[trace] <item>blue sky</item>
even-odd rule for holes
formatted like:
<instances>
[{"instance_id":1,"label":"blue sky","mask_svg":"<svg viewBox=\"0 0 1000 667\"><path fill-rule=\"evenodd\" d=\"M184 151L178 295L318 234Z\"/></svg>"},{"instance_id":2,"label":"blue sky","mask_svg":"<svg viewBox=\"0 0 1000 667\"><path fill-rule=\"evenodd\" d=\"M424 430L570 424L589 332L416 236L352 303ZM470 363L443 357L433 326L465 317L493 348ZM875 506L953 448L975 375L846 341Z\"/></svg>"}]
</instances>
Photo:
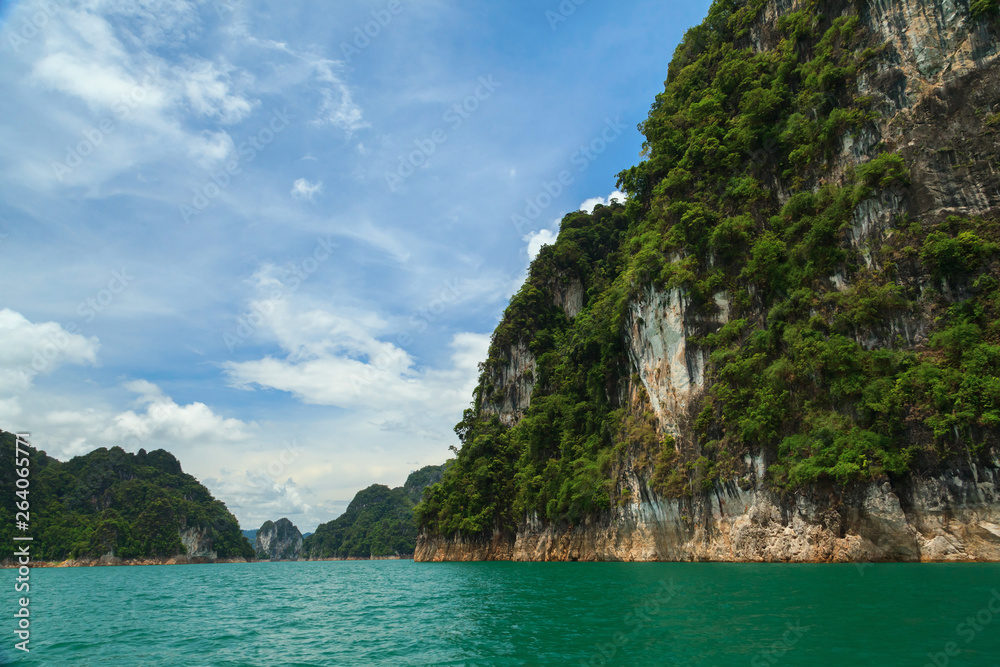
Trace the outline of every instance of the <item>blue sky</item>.
<instances>
[{"instance_id":1,"label":"blue sky","mask_svg":"<svg viewBox=\"0 0 1000 667\"><path fill-rule=\"evenodd\" d=\"M237 514L245 528L286 515L305 531L340 514L356 491L374 482L400 486L410 470L445 461L494 327L540 244L553 240L562 214L612 196L616 173L638 161L642 138L636 129L662 85L671 53L686 29L702 19L710 3L604 2L301 1L53 0L2 4L0 35L0 295L0 429L32 432L34 444L63 459L103 446L167 448Z\"/></svg>"}]
</instances>

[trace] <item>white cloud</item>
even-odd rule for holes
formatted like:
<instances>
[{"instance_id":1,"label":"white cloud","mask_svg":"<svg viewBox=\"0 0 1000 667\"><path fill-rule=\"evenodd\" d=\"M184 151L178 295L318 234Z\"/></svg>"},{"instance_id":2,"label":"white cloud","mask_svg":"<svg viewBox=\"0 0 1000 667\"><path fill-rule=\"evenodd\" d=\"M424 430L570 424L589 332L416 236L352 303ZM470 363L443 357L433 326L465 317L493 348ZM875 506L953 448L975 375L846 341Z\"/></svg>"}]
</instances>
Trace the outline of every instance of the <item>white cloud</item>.
<instances>
[{"instance_id":1,"label":"white cloud","mask_svg":"<svg viewBox=\"0 0 1000 667\"><path fill-rule=\"evenodd\" d=\"M291 195L294 199L313 201L316 194L322 192L322 182L313 183L304 178L299 178L294 183L291 191Z\"/></svg>"},{"instance_id":2,"label":"white cloud","mask_svg":"<svg viewBox=\"0 0 1000 667\"><path fill-rule=\"evenodd\" d=\"M114 417L104 433L104 438L110 441L133 438L141 440L164 438L192 442L210 438L215 441L236 442L245 441L249 436L249 425L237 419L220 417L203 403L197 402L182 406L161 391L159 387L145 380L126 382L125 388L137 394L136 409L121 413Z\"/></svg>"},{"instance_id":3,"label":"white cloud","mask_svg":"<svg viewBox=\"0 0 1000 667\"><path fill-rule=\"evenodd\" d=\"M225 471L230 474L203 479L202 483L211 488L215 497L224 498L227 506L244 528L257 528L266 521L285 517L290 518L298 527L313 526L318 522L329 520L329 516L310 517L315 508L304 500L298 484L290 478L277 479L269 475L247 470ZM259 468L251 463L248 467L254 469Z\"/></svg>"},{"instance_id":4,"label":"white cloud","mask_svg":"<svg viewBox=\"0 0 1000 667\"><path fill-rule=\"evenodd\" d=\"M130 118L131 123L138 120L148 126L179 130L168 115L186 113L213 119L224 124L240 122L260 103L248 98L242 90L252 82L252 78L226 62L190 57L179 63L171 63L153 52L119 24L115 30L102 10L107 9L99 2L89 8L69 9L54 18L32 69L32 75L36 83L82 101L97 113L121 112L123 103L132 110L140 106L143 111Z\"/></svg>"},{"instance_id":5,"label":"white cloud","mask_svg":"<svg viewBox=\"0 0 1000 667\"><path fill-rule=\"evenodd\" d=\"M30 42L21 53L27 79L37 88L44 91L42 100L28 100L52 126L45 139L23 154L16 175L39 187L100 185L128 169L174 157L182 160L193 159L203 168L213 168L233 152L233 140L224 130L196 130L197 124L231 125L245 120L261 104L249 93L255 78L220 57L185 57L178 61L156 53L156 46L175 45L190 31L201 29L196 5L179 1L156 3L156 12L146 12L145 3L95 0L76 7L66 7L52 16L40 37Z\"/></svg>"},{"instance_id":6,"label":"white cloud","mask_svg":"<svg viewBox=\"0 0 1000 667\"><path fill-rule=\"evenodd\" d=\"M235 147L233 139L226 131L213 132L205 130L201 134L190 137L188 145L188 154L205 168L209 168L213 165L221 162L234 151Z\"/></svg>"},{"instance_id":7,"label":"white cloud","mask_svg":"<svg viewBox=\"0 0 1000 667\"><path fill-rule=\"evenodd\" d=\"M597 205L610 205L611 200L617 199L620 203L624 203L627 199L627 195L621 192L616 190L607 197L596 197L585 200L580 206L578 210L584 211L588 213L593 213L593 211Z\"/></svg>"},{"instance_id":8,"label":"white cloud","mask_svg":"<svg viewBox=\"0 0 1000 667\"><path fill-rule=\"evenodd\" d=\"M65 364L86 365L96 365L100 344L96 338L88 338L68 331L56 322L33 323L19 313L7 308L0 310L0 394L12 394L27 390L36 375L51 373ZM7 410L14 409L9 404Z\"/></svg>"},{"instance_id":9,"label":"white cloud","mask_svg":"<svg viewBox=\"0 0 1000 667\"><path fill-rule=\"evenodd\" d=\"M250 100L239 94L233 94L231 76L234 67L225 63L219 66L211 62L195 61L189 70L174 68L173 73L177 78L178 86L183 88L184 96L191 107L197 114L217 120L225 124L237 123L247 117L260 103L255 100Z\"/></svg>"},{"instance_id":10,"label":"white cloud","mask_svg":"<svg viewBox=\"0 0 1000 667\"><path fill-rule=\"evenodd\" d=\"M527 251L529 262L534 260L537 257L543 246L554 244L558 236L558 229L559 221L554 222L554 228L544 229L530 233L522 239L528 244Z\"/></svg>"},{"instance_id":11,"label":"white cloud","mask_svg":"<svg viewBox=\"0 0 1000 667\"><path fill-rule=\"evenodd\" d=\"M14 420L21 416L23 411L18 397L6 399L0 399L0 424L13 424Z\"/></svg>"},{"instance_id":12,"label":"white cloud","mask_svg":"<svg viewBox=\"0 0 1000 667\"><path fill-rule=\"evenodd\" d=\"M273 389L291 393L304 403L334 406L354 410L411 416L415 422L424 415L459 416L469 400L478 376L477 364L486 357L490 336L461 332L452 338L450 363L444 368L420 367L412 356L403 349L378 337L385 328L385 320L371 313L346 310L336 313L321 309L298 310L286 300L277 304L266 326L285 355L244 362L228 362L222 365L233 386L244 390Z\"/></svg>"},{"instance_id":13,"label":"white cloud","mask_svg":"<svg viewBox=\"0 0 1000 667\"><path fill-rule=\"evenodd\" d=\"M43 433L51 454L59 458L81 455L100 447L121 446L127 450L165 448L181 457L183 452L199 452L199 457L212 447L248 443L259 429L256 424L222 416L200 401L180 405L153 383L143 380L125 382L123 388L137 396L131 409L120 411L90 400L84 408L71 406L45 410L37 396L27 396L36 405L28 424L34 432Z\"/></svg>"},{"instance_id":14,"label":"white cloud","mask_svg":"<svg viewBox=\"0 0 1000 667\"><path fill-rule=\"evenodd\" d=\"M363 112L360 106L355 103L351 92L347 85L341 82L336 82L335 84L322 90L323 103L320 109L320 117L316 122L320 124L330 124L345 131L349 138L356 131L371 126L363 118Z\"/></svg>"}]
</instances>

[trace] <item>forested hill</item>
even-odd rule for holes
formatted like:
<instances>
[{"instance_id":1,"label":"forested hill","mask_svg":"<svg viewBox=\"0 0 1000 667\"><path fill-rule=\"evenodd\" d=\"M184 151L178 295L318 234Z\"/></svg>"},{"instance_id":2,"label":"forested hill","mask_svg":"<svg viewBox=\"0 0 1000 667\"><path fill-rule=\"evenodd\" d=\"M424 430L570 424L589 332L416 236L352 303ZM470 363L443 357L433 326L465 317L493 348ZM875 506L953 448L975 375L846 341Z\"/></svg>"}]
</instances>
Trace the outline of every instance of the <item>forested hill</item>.
<instances>
[{"instance_id":1,"label":"forested hill","mask_svg":"<svg viewBox=\"0 0 1000 667\"><path fill-rule=\"evenodd\" d=\"M665 86L639 129L644 133L643 161L618 175L628 202L565 217L556 244L543 248L497 329L470 408L456 429L463 444L454 464L420 507L422 558L692 558L788 559L789 543L802 537L801 558L859 557L912 558L964 552L922 542L948 532L947 521L912 528L902 513L864 524L863 497L885 497L886 512L926 502L931 513L982 502L994 516L1000 433L1000 77L997 2L810 0L797 2L716 0L703 24L689 30L669 65ZM771 518L806 511L824 540L785 534ZM973 539L990 541L982 528L969 528ZM948 544L974 543L963 533Z\"/></svg>"},{"instance_id":2,"label":"forested hill","mask_svg":"<svg viewBox=\"0 0 1000 667\"><path fill-rule=\"evenodd\" d=\"M334 520L317 527L316 532L304 539L301 553L303 558L348 558L411 557L415 549L417 530L414 508L421 498L425 488L441 480L445 466L427 466L410 474L403 487L392 488L382 485L373 485L359 492L351 502L344 514Z\"/></svg>"},{"instance_id":3,"label":"forested hill","mask_svg":"<svg viewBox=\"0 0 1000 667\"><path fill-rule=\"evenodd\" d=\"M177 458L163 450L130 454L118 447L102 448L63 463L29 447L29 493L32 560L60 561L71 558L98 558L108 555L121 559L166 558L180 555L207 560L254 557L253 549L241 533L236 518L193 477L183 472ZM7 462L0 470L0 535L0 560L12 557L16 495L14 460L16 436L0 431L0 460Z\"/></svg>"}]
</instances>

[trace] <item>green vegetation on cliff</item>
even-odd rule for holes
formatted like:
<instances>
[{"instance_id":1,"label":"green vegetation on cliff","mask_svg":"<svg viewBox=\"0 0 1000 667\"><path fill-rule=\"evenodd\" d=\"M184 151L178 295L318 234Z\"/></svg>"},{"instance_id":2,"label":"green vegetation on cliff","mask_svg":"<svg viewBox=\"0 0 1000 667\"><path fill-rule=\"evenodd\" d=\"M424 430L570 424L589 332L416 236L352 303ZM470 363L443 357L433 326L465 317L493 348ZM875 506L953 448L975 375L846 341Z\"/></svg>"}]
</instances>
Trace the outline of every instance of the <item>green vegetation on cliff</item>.
<instances>
[{"instance_id":1,"label":"green vegetation on cliff","mask_svg":"<svg viewBox=\"0 0 1000 667\"><path fill-rule=\"evenodd\" d=\"M875 145L858 167L838 161L847 136L860 142L885 110L876 96L861 93L860 81L877 81L886 47L869 36L849 2L809 2L769 24L768 47L758 51L752 31L765 2L717 0L704 23L689 31L670 64L666 85L641 128L646 138L643 162L619 174L619 185L629 196L627 203L566 216L556 243L543 249L497 328L472 406L456 429L463 444L452 467L417 509L422 526L434 534L477 536L512 529L527 515L572 523L628 500L615 488L615 471L637 466L662 495L683 496L706 492L720 479L732 479L746 453L763 453L770 464L767 481L773 488L790 490L815 482L842 484L932 468L950 457L970 458L997 441L1000 405L1000 221L928 214L898 215L874 248L856 240L861 212L911 198L911 163L892 145ZM630 305L652 290L682 295L689 351L708 355L704 393L694 402L677 438L660 434L625 348ZM495 415L495 380L518 343L528 346L537 361L530 407L518 425L508 429ZM584 307L572 320L555 304L558 288L575 280L583 285ZM930 322L927 340L913 340L913 323ZM719 299L729 301L723 326Z\"/></svg>"},{"instance_id":2,"label":"green vegetation on cliff","mask_svg":"<svg viewBox=\"0 0 1000 667\"><path fill-rule=\"evenodd\" d=\"M168 557L188 553L181 541L181 530L188 529L197 533L203 546L215 551L219 558L253 557L254 551L242 534L234 515L193 477L183 472L177 459L164 450L129 454L117 446L109 450L102 448L63 463L41 452L30 448L29 501L33 559L57 561L69 558L100 557L110 553L119 558ZM0 509L0 561L13 555L15 480L14 466L6 464L0 471L0 496L8 500ZM0 460L11 462L14 458L16 437L0 431Z\"/></svg>"},{"instance_id":3,"label":"green vegetation on cliff","mask_svg":"<svg viewBox=\"0 0 1000 667\"><path fill-rule=\"evenodd\" d=\"M351 502L344 514L334 520L318 526L315 533L304 539L301 554L302 558L363 558L413 555L415 549L417 530L414 508L425 488L441 480L445 466L427 466L410 474L403 487L391 489L383 485L373 485L359 492Z\"/></svg>"}]
</instances>

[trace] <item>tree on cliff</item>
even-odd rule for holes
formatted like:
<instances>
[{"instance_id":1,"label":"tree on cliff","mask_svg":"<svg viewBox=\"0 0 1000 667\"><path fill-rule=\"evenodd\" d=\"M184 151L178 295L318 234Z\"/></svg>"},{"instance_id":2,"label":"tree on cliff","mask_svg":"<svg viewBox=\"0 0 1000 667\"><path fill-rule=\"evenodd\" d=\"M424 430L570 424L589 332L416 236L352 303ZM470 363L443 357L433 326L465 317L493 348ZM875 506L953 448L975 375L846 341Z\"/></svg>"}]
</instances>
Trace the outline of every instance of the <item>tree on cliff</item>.
<instances>
[{"instance_id":1,"label":"tree on cliff","mask_svg":"<svg viewBox=\"0 0 1000 667\"><path fill-rule=\"evenodd\" d=\"M508 534L527 517L569 525L633 500L617 481L626 468L645 479L664 497L691 497L739 479L747 454L760 454L768 461L767 484L779 493L814 484L847 485L935 469L948 459L975 460L1000 442L1000 221L996 202L962 208L935 204L958 166L995 190L1000 98L995 67L953 106L930 100L911 114L901 112L909 86L892 46L875 35L855 3L833 0L807 2L776 17L764 17L765 1L716 0L703 24L689 30L670 63L666 83L642 125L644 161L618 174L628 203L565 217L556 244L543 248L496 330L470 409L456 429L462 443L453 466L417 509L421 525L431 534L489 537L498 530ZM649 384L630 347L645 325L638 306L656 301L673 303L681 359L666 360L697 376L702 388L668 426L658 419ZM514 348L532 354L531 401L524 414L504 415ZM975 49L985 53L997 40L996 2L976 1L961 23ZM572 318L558 306L559 286L574 281L583 283L584 308ZM953 155L943 165L926 154Z\"/></svg>"}]
</instances>

